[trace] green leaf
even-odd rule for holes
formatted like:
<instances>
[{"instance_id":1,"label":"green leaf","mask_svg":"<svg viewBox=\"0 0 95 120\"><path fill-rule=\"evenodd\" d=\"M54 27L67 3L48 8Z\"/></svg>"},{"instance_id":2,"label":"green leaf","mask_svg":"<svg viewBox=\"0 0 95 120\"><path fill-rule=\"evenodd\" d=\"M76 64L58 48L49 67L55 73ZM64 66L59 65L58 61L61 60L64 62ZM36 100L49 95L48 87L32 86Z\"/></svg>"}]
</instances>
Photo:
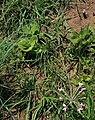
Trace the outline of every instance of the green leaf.
<instances>
[{"instance_id":1,"label":"green leaf","mask_svg":"<svg viewBox=\"0 0 95 120\"><path fill-rule=\"evenodd\" d=\"M74 85L78 85L80 83L78 82L82 82L78 79L73 79L72 82Z\"/></svg>"},{"instance_id":2,"label":"green leaf","mask_svg":"<svg viewBox=\"0 0 95 120\"><path fill-rule=\"evenodd\" d=\"M30 38L32 39L22 39L22 40L18 42L18 46L21 50L25 52L29 52L31 49L32 51L32 49L37 41L38 41L38 37L35 35L34 35Z\"/></svg>"},{"instance_id":3,"label":"green leaf","mask_svg":"<svg viewBox=\"0 0 95 120\"><path fill-rule=\"evenodd\" d=\"M32 116L32 119L30 120L37 120L36 117L37 119L37 114L38 114L42 107L42 103L41 100L39 105L37 105L37 107L34 112Z\"/></svg>"},{"instance_id":4,"label":"green leaf","mask_svg":"<svg viewBox=\"0 0 95 120\"><path fill-rule=\"evenodd\" d=\"M87 35L89 37L93 31L90 25L88 25L87 28L82 29L79 34L80 36L79 35L80 39L84 39Z\"/></svg>"},{"instance_id":5,"label":"green leaf","mask_svg":"<svg viewBox=\"0 0 95 120\"><path fill-rule=\"evenodd\" d=\"M93 28L88 24L87 28L89 32L93 32Z\"/></svg>"},{"instance_id":6,"label":"green leaf","mask_svg":"<svg viewBox=\"0 0 95 120\"><path fill-rule=\"evenodd\" d=\"M76 44L79 40L79 34L76 32L72 32L73 35L70 39L70 41L74 44Z\"/></svg>"},{"instance_id":7,"label":"green leaf","mask_svg":"<svg viewBox=\"0 0 95 120\"><path fill-rule=\"evenodd\" d=\"M91 81L92 77L91 75L84 75L84 80L88 82Z\"/></svg>"},{"instance_id":8,"label":"green leaf","mask_svg":"<svg viewBox=\"0 0 95 120\"><path fill-rule=\"evenodd\" d=\"M22 30L24 34L31 34L31 31L30 26L26 25L22 27Z\"/></svg>"},{"instance_id":9,"label":"green leaf","mask_svg":"<svg viewBox=\"0 0 95 120\"><path fill-rule=\"evenodd\" d=\"M38 41L38 39L37 35L33 35L30 39L30 42L31 46L35 43L39 42Z\"/></svg>"},{"instance_id":10,"label":"green leaf","mask_svg":"<svg viewBox=\"0 0 95 120\"><path fill-rule=\"evenodd\" d=\"M88 30L86 29L84 29L80 31L79 35L80 39L84 39L87 34L88 34Z\"/></svg>"},{"instance_id":11,"label":"green leaf","mask_svg":"<svg viewBox=\"0 0 95 120\"><path fill-rule=\"evenodd\" d=\"M40 29L39 25L35 22L31 24L31 28L32 26L31 31L32 35L37 34L39 33Z\"/></svg>"},{"instance_id":12,"label":"green leaf","mask_svg":"<svg viewBox=\"0 0 95 120\"><path fill-rule=\"evenodd\" d=\"M93 48L89 48L90 52L95 53L95 49Z\"/></svg>"},{"instance_id":13,"label":"green leaf","mask_svg":"<svg viewBox=\"0 0 95 120\"><path fill-rule=\"evenodd\" d=\"M30 39L23 39L18 42L18 46L22 51L26 51L26 53L31 46L29 40Z\"/></svg>"},{"instance_id":14,"label":"green leaf","mask_svg":"<svg viewBox=\"0 0 95 120\"><path fill-rule=\"evenodd\" d=\"M28 110L30 110L31 100L32 96L32 92L30 91L28 105L27 103L26 115L26 120L29 120L29 115L30 111Z\"/></svg>"},{"instance_id":15,"label":"green leaf","mask_svg":"<svg viewBox=\"0 0 95 120\"><path fill-rule=\"evenodd\" d=\"M83 74L79 79L80 82L84 81L87 82L91 81L92 77L91 75Z\"/></svg>"},{"instance_id":16,"label":"green leaf","mask_svg":"<svg viewBox=\"0 0 95 120\"><path fill-rule=\"evenodd\" d=\"M39 39L43 37L45 35L42 33L39 34Z\"/></svg>"}]
</instances>

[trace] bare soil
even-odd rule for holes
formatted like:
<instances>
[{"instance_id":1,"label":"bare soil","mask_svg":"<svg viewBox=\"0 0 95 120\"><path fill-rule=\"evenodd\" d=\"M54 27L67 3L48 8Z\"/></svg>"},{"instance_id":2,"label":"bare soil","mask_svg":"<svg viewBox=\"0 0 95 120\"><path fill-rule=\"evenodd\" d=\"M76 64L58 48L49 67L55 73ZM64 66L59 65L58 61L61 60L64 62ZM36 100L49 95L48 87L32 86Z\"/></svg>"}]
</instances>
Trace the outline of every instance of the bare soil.
<instances>
[{"instance_id":1,"label":"bare soil","mask_svg":"<svg viewBox=\"0 0 95 120\"><path fill-rule=\"evenodd\" d=\"M95 0L88 0L87 2L83 2L83 0L81 0L81 2L77 0L77 3L73 2L71 3L69 8L66 13L66 18L68 18L68 20L67 21L70 28L75 31L80 31L80 29L85 27L89 24L93 27L95 27L95 16L92 14L95 14ZM83 14L84 8L86 12L87 12L88 16L87 18L84 18Z\"/></svg>"}]
</instances>

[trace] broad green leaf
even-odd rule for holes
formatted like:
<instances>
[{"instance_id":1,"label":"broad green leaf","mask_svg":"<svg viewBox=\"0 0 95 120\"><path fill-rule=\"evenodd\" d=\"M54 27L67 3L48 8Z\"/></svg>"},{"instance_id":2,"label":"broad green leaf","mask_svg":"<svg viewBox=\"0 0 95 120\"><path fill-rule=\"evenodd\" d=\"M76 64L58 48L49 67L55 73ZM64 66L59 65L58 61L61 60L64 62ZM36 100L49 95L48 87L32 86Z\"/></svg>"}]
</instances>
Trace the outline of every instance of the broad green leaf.
<instances>
[{"instance_id":1,"label":"broad green leaf","mask_svg":"<svg viewBox=\"0 0 95 120\"><path fill-rule=\"evenodd\" d=\"M31 31L30 26L26 25L22 27L22 30L24 34L31 34Z\"/></svg>"},{"instance_id":2,"label":"broad green leaf","mask_svg":"<svg viewBox=\"0 0 95 120\"><path fill-rule=\"evenodd\" d=\"M23 51L29 52L28 51L28 50L31 46L29 40L30 39L23 39L18 42L18 47Z\"/></svg>"},{"instance_id":3,"label":"broad green leaf","mask_svg":"<svg viewBox=\"0 0 95 120\"><path fill-rule=\"evenodd\" d=\"M35 22L31 24L31 32L33 36L36 32L38 34L40 30L39 25Z\"/></svg>"},{"instance_id":4,"label":"broad green leaf","mask_svg":"<svg viewBox=\"0 0 95 120\"><path fill-rule=\"evenodd\" d=\"M37 35L33 35L30 39L30 43L32 47L32 43L33 44L38 42L38 38Z\"/></svg>"},{"instance_id":5,"label":"broad green leaf","mask_svg":"<svg viewBox=\"0 0 95 120\"><path fill-rule=\"evenodd\" d=\"M78 43L79 39L79 34L76 32L71 33L74 35L70 38L70 41L74 44Z\"/></svg>"},{"instance_id":6,"label":"broad green leaf","mask_svg":"<svg viewBox=\"0 0 95 120\"><path fill-rule=\"evenodd\" d=\"M78 79L73 79L72 82L74 85L78 85L80 83L78 82L82 82Z\"/></svg>"},{"instance_id":7,"label":"broad green leaf","mask_svg":"<svg viewBox=\"0 0 95 120\"><path fill-rule=\"evenodd\" d=\"M84 75L84 80L89 82L90 80L91 82L92 76L91 75Z\"/></svg>"},{"instance_id":8,"label":"broad green leaf","mask_svg":"<svg viewBox=\"0 0 95 120\"><path fill-rule=\"evenodd\" d=\"M30 38L32 39L22 39L22 40L18 42L18 47L23 51L27 52L31 50L32 50L32 49L37 41L38 41L38 37L35 35Z\"/></svg>"},{"instance_id":9,"label":"broad green leaf","mask_svg":"<svg viewBox=\"0 0 95 120\"><path fill-rule=\"evenodd\" d=\"M83 39L87 36L91 35L91 31L92 33L93 31L90 25L88 25L87 28L82 29L79 34L80 36L79 35L80 39Z\"/></svg>"},{"instance_id":10,"label":"broad green leaf","mask_svg":"<svg viewBox=\"0 0 95 120\"><path fill-rule=\"evenodd\" d=\"M89 48L89 50L93 53L95 53L95 49L93 48Z\"/></svg>"},{"instance_id":11,"label":"broad green leaf","mask_svg":"<svg viewBox=\"0 0 95 120\"><path fill-rule=\"evenodd\" d=\"M80 31L79 36L80 39L84 39L87 34L88 34L88 30L86 29L84 29Z\"/></svg>"}]
</instances>

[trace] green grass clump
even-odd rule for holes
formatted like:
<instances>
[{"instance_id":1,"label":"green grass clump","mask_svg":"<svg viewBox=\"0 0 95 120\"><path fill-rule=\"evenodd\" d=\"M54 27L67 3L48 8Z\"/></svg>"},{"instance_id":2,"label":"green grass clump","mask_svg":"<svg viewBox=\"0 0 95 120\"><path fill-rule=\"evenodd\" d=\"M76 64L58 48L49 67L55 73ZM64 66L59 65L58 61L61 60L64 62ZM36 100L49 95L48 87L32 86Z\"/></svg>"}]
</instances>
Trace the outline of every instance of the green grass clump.
<instances>
[{"instance_id":1,"label":"green grass clump","mask_svg":"<svg viewBox=\"0 0 95 120\"><path fill-rule=\"evenodd\" d=\"M1 32L0 49L0 108L1 112L0 115L0 119L4 119L4 114L6 114L6 119L15 119L15 113L19 120L20 120L20 115L23 111L25 115L25 120L37 120L41 119L52 120L77 120L75 119L84 120L94 120L95 105L94 100L95 95L94 94L94 54L94 45L95 31L88 24L88 27L80 31L80 33L72 32L69 28L67 24L65 15L65 11L69 4L70 0L36 0L32 1L28 0L23 1L23 0L7 0L2 2L2 12L0 20L1 24L2 22L1 28L2 34Z\"/></svg>"}]
</instances>

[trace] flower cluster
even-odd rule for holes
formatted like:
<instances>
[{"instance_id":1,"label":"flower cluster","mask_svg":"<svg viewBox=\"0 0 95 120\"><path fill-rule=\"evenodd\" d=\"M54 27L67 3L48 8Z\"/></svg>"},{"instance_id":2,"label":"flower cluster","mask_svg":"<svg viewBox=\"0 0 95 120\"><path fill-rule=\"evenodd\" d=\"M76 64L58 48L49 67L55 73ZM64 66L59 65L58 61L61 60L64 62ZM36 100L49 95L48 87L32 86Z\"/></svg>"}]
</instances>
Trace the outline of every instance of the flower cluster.
<instances>
[{"instance_id":1,"label":"flower cluster","mask_svg":"<svg viewBox=\"0 0 95 120\"><path fill-rule=\"evenodd\" d=\"M63 111L66 112L67 108L68 108L66 104L63 104Z\"/></svg>"},{"instance_id":2,"label":"flower cluster","mask_svg":"<svg viewBox=\"0 0 95 120\"><path fill-rule=\"evenodd\" d=\"M79 102L77 99L80 95L81 98L81 94L84 100L86 98L83 96L84 92L86 89L87 88L83 87L83 83L79 83L78 87L75 89L74 88L74 92L70 94L66 91L65 92L64 88L60 87L59 89L58 87L58 91L64 94L64 96L68 101L69 99L69 101L68 105L67 105L63 103L63 109L61 109L65 112L66 112L69 105L73 103L74 104L75 104L77 108L77 112L82 113L80 112L84 109L82 108L86 106L84 104ZM59 101L62 101L60 102L64 101L65 102L63 97L61 95L59 98Z\"/></svg>"},{"instance_id":3,"label":"flower cluster","mask_svg":"<svg viewBox=\"0 0 95 120\"><path fill-rule=\"evenodd\" d=\"M84 106L85 108L85 104L81 103L79 108L77 110L80 114L83 109Z\"/></svg>"}]
</instances>

